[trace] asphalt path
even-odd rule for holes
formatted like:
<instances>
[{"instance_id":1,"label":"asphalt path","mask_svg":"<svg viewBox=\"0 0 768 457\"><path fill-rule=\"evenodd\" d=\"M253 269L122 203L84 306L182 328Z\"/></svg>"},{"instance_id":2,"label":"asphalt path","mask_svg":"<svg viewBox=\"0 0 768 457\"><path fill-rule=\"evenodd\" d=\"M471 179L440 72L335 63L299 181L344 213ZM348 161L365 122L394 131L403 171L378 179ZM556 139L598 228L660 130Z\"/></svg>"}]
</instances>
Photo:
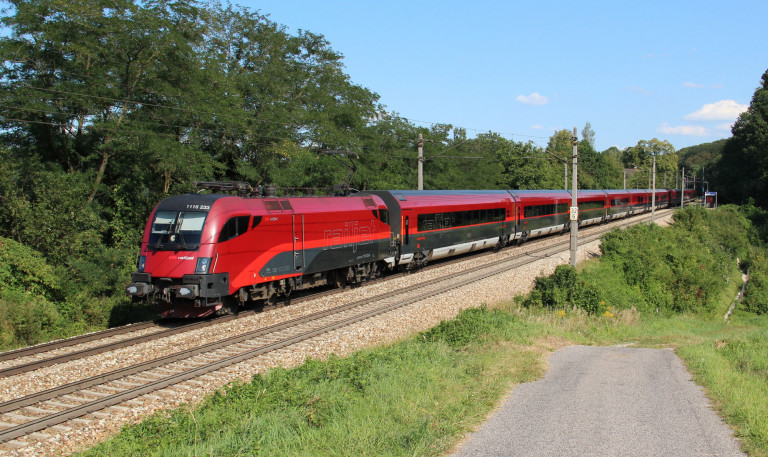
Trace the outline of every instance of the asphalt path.
<instances>
[{"instance_id":1,"label":"asphalt path","mask_svg":"<svg viewBox=\"0 0 768 457\"><path fill-rule=\"evenodd\" d=\"M679 358L669 349L569 346L550 355L550 367L544 379L516 386L504 403L488 420L459 447L455 456L744 456L730 429L711 408L710 402L695 383Z\"/></svg>"}]
</instances>

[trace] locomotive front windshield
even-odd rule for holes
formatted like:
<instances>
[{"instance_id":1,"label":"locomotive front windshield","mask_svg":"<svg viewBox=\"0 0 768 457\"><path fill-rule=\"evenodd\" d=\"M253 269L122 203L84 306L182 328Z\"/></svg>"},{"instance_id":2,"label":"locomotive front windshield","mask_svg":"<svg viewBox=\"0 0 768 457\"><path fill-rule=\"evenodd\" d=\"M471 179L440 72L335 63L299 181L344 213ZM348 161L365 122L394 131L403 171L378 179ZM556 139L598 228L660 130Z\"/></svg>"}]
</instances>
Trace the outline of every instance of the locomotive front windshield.
<instances>
[{"instance_id":1,"label":"locomotive front windshield","mask_svg":"<svg viewBox=\"0 0 768 457\"><path fill-rule=\"evenodd\" d=\"M171 250L176 251L181 250L190 251L199 249L201 240L202 232L207 213L203 212L185 211L157 211L152 223L148 243L148 248L158 250Z\"/></svg>"}]
</instances>

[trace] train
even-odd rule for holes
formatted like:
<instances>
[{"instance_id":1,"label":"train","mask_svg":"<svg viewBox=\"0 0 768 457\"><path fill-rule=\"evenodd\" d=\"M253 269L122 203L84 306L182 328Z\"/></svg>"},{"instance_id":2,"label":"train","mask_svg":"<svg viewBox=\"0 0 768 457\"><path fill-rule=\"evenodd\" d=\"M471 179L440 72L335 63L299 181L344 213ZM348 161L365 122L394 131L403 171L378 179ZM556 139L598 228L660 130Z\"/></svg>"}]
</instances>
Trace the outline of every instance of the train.
<instances>
[{"instance_id":1,"label":"train","mask_svg":"<svg viewBox=\"0 0 768 457\"><path fill-rule=\"evenodd\" d=\"M192 318L236 312L250 302L268 304L298 291L321 286L341 287L361 283L389 271L419 268L434 260L492 248L498 249L536 237L568 231L570 227L571 192L566 190L383 190L359 192L344 196L302 197L281 197L258 194L199 193L171 196L157 203L146 223L136 267L125 292L134 299L152 301L159 317ZM587 226L650 211L653 197L651 189L629 190L579 190L578 195L578 225ZM656 189L656 208L680 205L695 198L694 190ZM225 184L212 183L211 189L232 189Z\"/></svg>"}]
</instances>

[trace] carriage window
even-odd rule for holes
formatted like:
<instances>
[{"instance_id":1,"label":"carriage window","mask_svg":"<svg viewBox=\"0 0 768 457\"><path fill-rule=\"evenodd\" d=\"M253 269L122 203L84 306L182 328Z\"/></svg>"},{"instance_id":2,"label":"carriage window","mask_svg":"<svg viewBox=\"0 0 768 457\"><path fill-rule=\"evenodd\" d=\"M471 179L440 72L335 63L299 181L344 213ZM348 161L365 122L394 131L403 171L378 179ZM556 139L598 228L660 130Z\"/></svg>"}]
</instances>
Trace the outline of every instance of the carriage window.
<instances>
[{"instance_id":1,"label":"carriage window","mask_svg":"<svg viewBox=\"0 0 768 457\"><path fill-rule=\"evenodd\" d=\"M602 200L601 201L597 201L579 202L578 206L580 210L585 210L600 209L604 207L604 204Z\"/></svg>"},{"instance_id":2,"label":"carriage window","mask_svg":"<svg viewBox=\"0 0 768 457\"><path fill-rule=\"evenodd\" d=\"M524 214L526 218L532 217L536 217L557 214L567 212L569 211L569 205L566 203L559 203L561 204L538 205L534 205L525 207Z\"/></svg>"},{"instance_id":3,"label":"carriage window","mask_svg":"<svg viewBox=\"0 0 768 457\"><path fill-rule=\"evenodd\" d=\"M218 242L222 242L230 240L239 236L246 232L248 229L248 223L251 216L236 216L229 219L222 228L218 238Z\"/></svg>"},{"instance_id":4,"label":"carriage window","mask_svg":"<svg viewBox=\"0 0 768 457\"><path fill-rule=\"evenodd\" d=\"M491 208L489 209L475 210L452 212L425 214L421 214L417 216L417 227L420 232L425 231L465 226L495 222L500 222L504 220L504 208Z\"/></svg>"}]
</instances>

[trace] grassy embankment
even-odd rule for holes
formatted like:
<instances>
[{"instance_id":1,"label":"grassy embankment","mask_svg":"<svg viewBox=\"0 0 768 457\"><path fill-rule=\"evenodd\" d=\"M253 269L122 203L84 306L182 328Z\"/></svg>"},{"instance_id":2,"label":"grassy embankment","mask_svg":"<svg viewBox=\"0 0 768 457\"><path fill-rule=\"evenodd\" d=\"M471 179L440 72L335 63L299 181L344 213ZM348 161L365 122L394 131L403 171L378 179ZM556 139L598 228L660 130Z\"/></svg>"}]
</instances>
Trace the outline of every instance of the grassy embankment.
<instances>
[{"instance_id":1,"label":"grassy embankment","mask_svg":"<svg viewBox=\"0 0 768 457\"><path fill-rule=\"evenodd\" d=\"M610 344L631 342L643 347L674 347L751 455L768 456L768 313L738 310L727 324L721 318L739 288L739 273L727 252L734 246L742 248L739 241L721 249L712 245L712 233L688 230L684 216L672 231L640 227L608 241L606 248L622 251L621 263L614 265L610 251L600 262L593 262L577 271L567 270L539 283L529 298L466 311L454 320L393 345L365 350L344 359L333 357L324 361L310 361L298 368L273 370L246 383L230 386L195 408L184 407L127 428L118 437L91 450L85 455L440 455L453 448L466 432L477 426L515 384L539 379L546 370L546 353L568 344ZM657 258L648 259L645 269L638 269L625 260L633 255L628 249L643 251L643 242L658 245ZM667 237L680 237L683 229L702 245L671 249ZM699 263L707 256L720 258L711 268L717 282L703 272ZM615 290L595 289L596 279L611 280ZM665 286L662 280L674 267L679 281ZM640 306L631 309L619 295L635 299ZM572 280L576 288L560 283L558 278ZM692 247L707 254L699 259ZM687 216L710 218L704 213Z\"/></svg>"}]
</instances>

